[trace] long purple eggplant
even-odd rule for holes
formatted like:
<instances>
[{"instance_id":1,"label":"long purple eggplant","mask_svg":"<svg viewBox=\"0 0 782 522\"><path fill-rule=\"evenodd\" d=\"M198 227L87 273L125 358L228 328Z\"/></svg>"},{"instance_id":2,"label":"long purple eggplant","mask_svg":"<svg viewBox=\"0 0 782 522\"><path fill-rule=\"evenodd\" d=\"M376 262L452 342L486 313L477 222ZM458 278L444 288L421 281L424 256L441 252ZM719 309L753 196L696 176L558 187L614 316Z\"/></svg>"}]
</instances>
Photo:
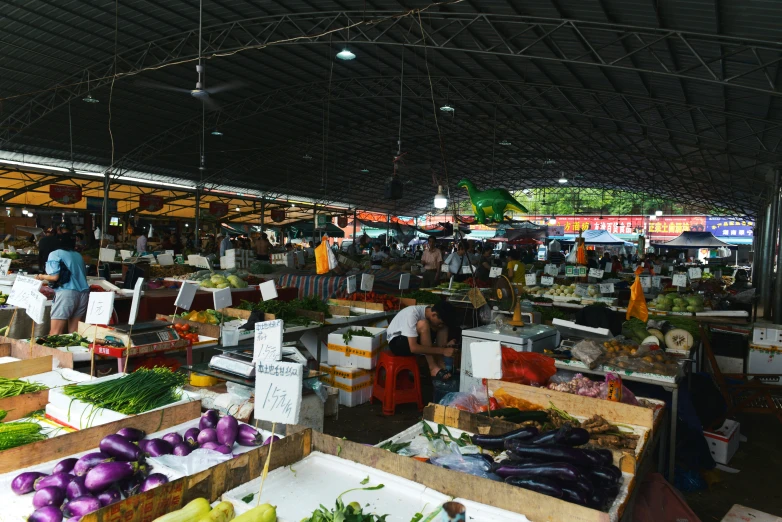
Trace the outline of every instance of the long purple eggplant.
<instances>
[{"instance_id":1,"label":"long purple eggplant","mask_svg":"<svg viewBox=\"0 0 782 522\"><path fill-rule=\"evenodd\" d=\"M534 427L526 427L511 431L501 435L473 435L471 438L473 444L486 449L493 449L502 450L506 441L513 440L526 440L537 435L539 431Z\"/></svg>"},{"instance_id":2,"label":"long purple eggplant","mask_svg":"<svg viewBox=\"0 0 782 522\"><path fill-rule=\"evenodd\" d=\"M160 486L168 482L168 477L161 473L152 473L145 479L140 488L140 492L145 492Z\"/></svg>"},{"instance_id":3,"label":"long purple eggplant","mask_svg":"<svg viewBox=\"0 0 782 522\"><path fill-rule=\"evenodd\" d=\"M188 444L184 443L176 444L173 449L172 454L178 456L186 456L190 454L193 450Z\"/></svg>"},{"instance_id":4,"label":"long purple eggplant","mask_svg":"<svg viewBox=\"0 0 782 522\"><path fill-rule=\"evenodd\" d=\"M193 448L198 447L198 437L201 431L197 428L190 428L185 432L184 437L184 442Z\"/></svg>"},{"instance_id":5,"label":"long purple eggplant","mask_svg":"<svg viewBox=\"0 0 782 522\"><path fill-rule=\"evenodd\" d=\"M65 499L65 494L64 490L53 486L45 487L38 490L33 497L33 505L36 509L48 506L60 507Z\"/></svg>"},{"instance_id":6,"label":"long purple eggplant","mask_svg":"<svg viewBox=\"0 0 782 522\"><path fill-rule=\"evenodd\" d=\"M236 443L242 446L247 446L249 447L262 445L263 440L263 436L253 427L247 424L240 424L238 430L236 441Z\"/></svg>"},{"instance_id":7,"label":"long purple eggplant","mask_svg":"<svg viewBox=\"0 0 782 522\"><path fill-rule=\"evenodd\" d=\"M208 442L213 442L218 443L217 433L214 428L206 428L201 430L197 438L198 445L202 445Z\"/></svg>"},{"instance_id":8,"label":"long purple eggplant","mask_svg":"<svg viewBox=\"0 0 782 522\"><path fill-rule=\"evenodd\" d=\"M208 442L202 445L201 444L201 449L206 449L216 451L220 453L227 454L231 454L231 448L225 445L220 444L213 442Z\"/></svg>"},{"instance_id":9,"label":"long purple eggplant","mask_svg":"<svg viewBox=\"0 0 782 522\"><path fill-rule=\"evenodd\" d=\"M142 430L135 428L130 427L126 427L119 430L117 434L132 442L137 442L141 440L146 436L146 432Z\"/></svg>"},{"instance_id":10,"label":"long purple eggplant","mask_svg":"<svg viewBox=\"0 0 782 522\"><path fill-rule=\"evenodd\" d=\"M104 462L109 462L113 460L109 455L99 452L90 453L83 456L78 460L74 467L73 472L77 475L84 475L91 469L98 464Z\"/></svg>"},{"instance_id":11,"label":"long purple eggplant","mask_svg":"<svg viewBox=\"0 0 782 522\"><path fill-rule=\"evenodd\" d=\"M513 453L518 457L538 459L549 462L566 462L578 466L587 468L591 467L591 462L584 454L581 450L567 446L556 445L552 446L541 446L518 444L507 450Z\"/></svg>"},{"instance_id":12,"label":"long purple eggplant","mask_svg":"<svg viewBox=\"0 0 782 522\"><path fill-rule=\"evenodd\" d=\"M145 453L152 457L159 457L159 456L172 454L173 450L173 446L168 442L162 439L151 439L145 448Z\"/></svg>"},{"instance_id":13,"label":"long purple eggplant","mask_svg":"<svg viewBox=\"0 0 782 522\"><path fill-rule=\"evenodd\" d=\"M595 483L600 485L603 487L609 487L617 483L621 477L621 472L620 470L618 476L611 467L605 466L601 466L599 467L595 467L587 470L587 474Z\"/></svg>"},{"instance_id":14,"label":"long purple eggplant","mask_svg":"<svg viewBox=\"0 0 782 522\"><path fill-rule=\"evenodd\" d=\"M18 495L26 494L34 491L35 481L46 476L44 473L36 472L25 472L16 476L11 483L11 488L14 493Z\"/></svg>"},{"instance_id":15,"label":"long purple eggplant","mask_svg":"<svg viewBox=\"0 0 782 522\"><path fill-rule=\"evenodd\" d=\"M76 498L90 494L90 491L86 488L85 483L85 476L75 476L67 486L65 490L66 496L68 500L72 500Z\"/></svg>"},{"instance_id":16,"label":"long purple eggplant","mask_svg":"<svg viewBox=\"0 0 782 522\"><path fill-rule=\"evenodd\" d=\"M529 479L517 477L506 477L505 482L512 485L540 493L557 498L562 498L563 494L562 488L553 480L540 478L533 479Z\"/></svg>"},{"instance_id":17,"label":"long purple eggplant","mask_svg":"<svg viewBox=\"0 0 782 522\"><path fill-rule=\"evenodd\" d=\"M111 488L103 492L98 495L97 498L103 507L104 507L117 502L121 500L121 495L118 489L114 488Z\"/></svg>"},{"instance_id":18,"label":"long purple eggplant","mask_svg":"<svg viewBox=\"0 0 782 522\"><path fill-rule=\"evenodd\" d=\"M99 448L101 452L109 455L118 461L133 462L138 461L142 453L139 447L135 444L126 439L120 435L113 434L105 437L100 441Z\"/></svg>"},{"instance_id":19,"label":"long purple eggplant","mask_svg":"<svg viewBox=\"0 0 782 522\"><path fill-rule=\"evenodd\" d=\"M113 484L125 479L129 478L135 473L138 468L138 464L127 462L111 462L99 464L88 472L85 479L85 486L92 492L97 493L103 491Z\"/></svg>"},{"instance_id":20,"label":"long purple eggplant","mask_svg":"<svg viewBox=\"0 0 782 522\"><path fill-rule=\"evenodd\" d=\"M79 458L66 458L57 463L53 469L53 473L60 473L58 472L67 473L71 473L73 470Z\"/></svg>"},{"instance_id":21,"label":"long purple eggplant","mask_svg":"<svg viewBox=\"0 0 782 522\"><path fill-rule=\"evenodd\" d=\"M517 465L507 464L495 469L494 473L501 477L518 477L531 479L536 478L545 478L552 479L558 482L571 482L576 481L582 478L582 474L577 467L571 464L560 462L542 464L527 464Z\"/></svg>"},{"instance_id":22,"label":"long purple eggplant","mask_svg":"<svg viewBox=\"0 0 782 522\"><path fill-rule=\"evenodd\" d=\"M46 476L39 479L35 482L34 488L36 491L46 487L54 486L64 490L73 477L66 473L53 473L52 475Z\"/></svg>"},{"instance_id":23,"label":"long purple eggplant","mask_svg":"<svg viewBox=\"0 0 782 522\"><path fill-rule=\"evenodd\" d=\"M96 498L92 496L82 496L70 501L65 508L66 514L70 516L84 516L101 508L101 502ZM113 464L122 464L120 463L110 463Z\"/></svg>"},{"instance_id":24,"label":"long purple eggplant","mask_svg":"<svg viewBox=\"0 0 782 522\"><path fill-rule=\"evenodd\" d=\"M273 442L277 442L277 441L281 440L281 438L275 434L270 436L265 439L262 445L265 446L269 445Z\"/></svg>"},{"instance_id":25,"label":"long purple eggplant","mask_svg":"<svg viewBox=\"0 0 782 522\"><path fill-rule=\"evenodd\" d=\"M172 432L164 435L161 439L171 443L172 447L183 442L183 437L176 432Z\"/></svg>"},{"instance_id":26,"label":"long purple eggplant","mask_svg":"<svg viewBox=\"0 0 782 522\"><path fill-rule=\"evenodd\" d=\"M563 494L562 498L567 501L573 503L584 506L588 505L588 496L584 495L583 493L565 485L564 484L561 488Z\"/></svg>"},{"instance_id":27,"label":"long purple eggplant","mask_svg":"<svg viewBox=\"0 0 782 522\"><path fill-rule=\"evenodd\" d=\"M35 510L27 519L28 522L62 522L63 518L63 513L58 507L52 506L47 506Z\"/></svg>"},{"instance_id":28,"label":"long purple eggplant","mask_svg":"<svg viewBox=\"0 0 782 522\"><path fill-rule=\"evenodd\" d=\"M224 415L219 421L216 427L218 442L231 448L234 444L238 435L239 425L237 420L232 415Z\"/></svg>"},{"instance_id":29,"label":"long purple eggplant","mask_svg":"<svg viewBox=\"0 0 782 522\"><path fill-rule=\"evenodd\" d=\"M219 420L219 415L218 411L213 409L208 409L202 416L199 422L199 429L202 430L209 428L215 429Z\"/></svg>"}]
</instances>

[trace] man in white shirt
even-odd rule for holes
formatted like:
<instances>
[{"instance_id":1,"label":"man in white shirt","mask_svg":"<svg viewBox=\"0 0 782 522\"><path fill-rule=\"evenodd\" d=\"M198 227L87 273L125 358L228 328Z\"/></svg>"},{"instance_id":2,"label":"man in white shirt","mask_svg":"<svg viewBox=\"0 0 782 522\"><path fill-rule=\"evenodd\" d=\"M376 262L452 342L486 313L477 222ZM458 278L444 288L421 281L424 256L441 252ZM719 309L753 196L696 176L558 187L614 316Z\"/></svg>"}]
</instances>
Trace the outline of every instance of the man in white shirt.
<instances>
[{"instance_id":1,"label":"man in white shirt","mask_svg":"<svg viewBox=\"0 0 782 522\"><path fill-rule=\"evenodd\" d=\"M141 229L138 237L136 243L136 250L139 255L143 254L147 249L147 238L143 229Z\"/></svg>"},{"instance_id":2,"label":"man in white shirt","mask_svg":"<svg viewBox=\"0 0 782 522\"><path fill-rule=\"evenodd\" d=\"M371 259L371 269L381 269L383 260L388 258L387 254L381 250L381 246L378 242L374 244L370 259Z\"/></svg>"},{"instance_id":3,"label":"man in white shirt","mask_svg":"<svg viewBox=\"0 0 782 522\"><path fill-rule=\"evenodd\" d=\"M445 261L449 268L450 275L457 276L461 273L461 268L470 264L465 251L464 241L458 243L457 249L448 256Z\"/></svg>"},{"instance_id":4,"label":"man in white shirt","mask_svg":"<svg viewBox=\"0 0 782 522\"><path fill-rule=\"evenodd\" d=\"M452 306L444 300L432 306L421 305L404 308L396 315L387 328L388 343L390 351L397 356L424 355L428 364L431 376L442 381L449 381L453 376L453 372L446 368L444 357L455 357L458 351L455 347L455 341L449 341L449 326L452 322L454 315Z\"/></svg>"}]
</instances>

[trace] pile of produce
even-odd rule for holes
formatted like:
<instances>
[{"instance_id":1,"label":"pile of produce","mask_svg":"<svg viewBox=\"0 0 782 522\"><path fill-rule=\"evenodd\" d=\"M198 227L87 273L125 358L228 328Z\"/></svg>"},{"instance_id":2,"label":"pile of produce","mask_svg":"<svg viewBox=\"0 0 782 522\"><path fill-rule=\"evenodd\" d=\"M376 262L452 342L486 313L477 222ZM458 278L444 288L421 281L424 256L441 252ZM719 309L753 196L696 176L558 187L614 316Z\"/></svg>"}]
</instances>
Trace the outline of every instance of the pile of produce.
<instances>
[{"instance_id":1,"label":"pile of produce","mask_svg":"<svg viewBox=\"0 0 782 522\"><path fill-rule=\"evenodd\" d=\"M252 274L264 275L273 273L275 270L275 266L268 262L264 261L255 261L250 264L249 271Z\"/></svg>"},{"instance_id":2,"label":"pile of produce","mask_svg":"<svg viewBox=\"0 0 782 522\"><path fill-rule=\"evenodd\" d=\"M662 311L681 312L689 312L694 313L704 311L704 301L703 296L695 294L686 295L673 292L659 294L654 300L649 302L649 308Z\"/></svg>"},{"instance_id":3,"label":"pile of produce","mask_svg":"<svg viewBox=\"0 0 782 522\"><path fill-rule=\"evenodd\" d=\"M16 252L3 252L0 256L0 257L14 260L18 260L21 256Z\"/></svg>"},{"instance_id":4,"label":"pile of produce","mask_svg":"<svg viewBox=\"0 0 782 522\"><path fill-rule=\"evenodd\" d=\"M560 429L569 426L586 430L589 435L589 440L587 444L595 446L617 449L635 449L638 443L640 437L630 431L623 430L618 426L611 424L601 416L596 414L582 422L570 415L552 405L549 411L552 424Z\"/></svg>"},{"instance_id":5,"label":"pile of produce","mask_svg":"<svg viewBox=\"0 0 782 522\"><path fill-rule=\"evenodd\" d=\"M10 295L3 293L1 290L0 292L0 305L4 305L6 302L9 296Z\"/></svg>"},{"instance_id":6,"label":"pile of produce","mask_svg":"<svg viewBox=\"0 0 782 522\"><path fill-rule=\"evenodd\" d=\"M378 303L383 305L385 311L397 310L400 304L399 299L395 296L371 292L355 292L352 294L348 294L341 299L357 302Z\"/></svg>"},{"instance_id":7,"label":"pile of produce","mask_svg":"<svg viewBox=\"0 0 782 522\"><path fill-rule=\"evenodd\" d=\"M167 368L156 367L152 369L141 368L132 373L119 378L93 383L68 385L63 388L65 395L93 405L96 409L103 408L130 415L138 414L182 400L180 388L187 382L187 375L183 373L176 373Z\"/></svg>"},{"instance_id":8,"label":"pile of produce","mask_svg":"<svg viewBox=\"0 0 782 522\"><path fill-rule=\"evenodd\" d=\"M77 333L70 334L53 335L41 337L36 340L36 344L43 346L55 348L65 347L80 346L89 348L91 344L88 340Z\"/></svg>"},{"instance_id":9,"label":"pile of produce","mask_svg":"<svg viewBox=\"0 0 782 522\"><path fill-rule=\"evenodd\" d=\"M549 295L570 297L571 295L575 300L579 297L575 295L576 285L575 283L572 284L555 284L551 286L534 286L530 287L526 286L522 287L522 291L533 296L538 296ZM589 295L599 295L599 291L594 292L596 293ZM594 285L590 285L594 289L599 288Z\"/></svg>"},{"instance_id":10,"label":"pile of produce","mask_svg":"<svg viewBox=\"0 0 782 522\"><path fill-rule=\"evenodd\" d=\"M472 287L465 283L459 282L455 282L451 283L447 281L439 284L436 288L442 290L449 290L449 284L450 286L450 291L467 291Z\"/></svg>"},{"instance_id":11,"label":"pile of produce","mask_svg":"<svg viewBox=\"0 0 782 522\"><path fill-rule=\"evenodd\" d=\"M160 438L147 439L145 431L134 428L123 428L116 433L105 437L100 442L98 452L89 453L79 458L66 458L56 464L51 474L24 472L13 479L11 487L16 495L30 495L34 511L28 520L32 522L61 522L65 517L78 518L138 493L148 491L169 482L163 473L154 473L144 459L166 455L186 456L198 448L231 454L235 443L244 446L257 446L268 444L271 440L262 441L262 435L249 425L241 424L232 416L220 417L216 410L209 410L200 417L199 428L188 429L183 436L176 432L167 433ZM178 511L164 516L156 520L180 520L174 514L193 516L192 521L202 520L196 515L211 516L209 503L203 499L197 499ZM208 519L212 522L226 522L233 518L233 507L224 501L215 508L227 515L226 519ZM2 437L4 426L26 427L27 423L0 424L0 441L11 437ZM27 439L34 438L35 434L24 432Z\"/></svg>"},{"instance_id":12,"label":"pile of produce","mask_svg":"<svg viewBox=\"0 0 782 522\"><path fill-rule=\"evenodd\" d=\"M416 300L416 305L433 305L439 303L442 299L440 295L428 291L422 290L416 291L409 291L404 294L400 297L412 299Z\"/></svg>"},{"instance_id":13,"label":"pile of produce","mask_svg":"<svg viewBox=\"0 0 782 522\"><path fill-rule=\"evenodd\" d=\"M191 321L206 324L216 325L238 319L238 318L226 315L218 311L212 309L208 309L204 311L194 311L184 312L178 317Z\"/></svg>"},{"instance_id":14,"label":"pile of produce","mask_svg":"<svg viewBox=\"0 0 782 522\"><path fill-rule=\"evenodd\" d=\"M28 382L17 379L12 379L0 377L0 399L17 396L25 394L38 392L48 389L47 387L41 384Z\"/></svg>"},{"instance_id":15,"label":"pile of produce","mask_svg":"<svg viewBox=\"0 0 782 522\"><path fill-rule=\"evenodd\" d=\"M247 288L249 284L245 281L249 276L248 270L240 270L233 268L219 271L202 270L189 275L188 280L199 282L200 288L215 288L219 289L226 288Z\"/></svg>"},{"instance_id":16,"label":"pile of produce","mask_svg":"<svg viewBox=\"0 0 782 522\"><path fill-rule=\"evenodd\" d=\"M256 311L268 314L272 314L278 319L282 319L288 326L307 325L312 321L308 318L302 317L295 312L298 310L303 310L323 313L326 318L331 317L328 305L316 296L310 296L289 301L271 300L252 303L243 299L237 308L243 310Z\"/></svg>"},{"instance_id":17,"label":"pile of produce","mask_svg":"<svg viewBox=\"0 0 782 522\"><path fill-rule=\"evenodd\" d=\"M0 424L0 451L24 445L46 439L48 437L42 433L42 426L35 422L18 421ZM4 412L3 417L8 413Z\"/></svg>"},{"instance_id":18,"label":"pile of produce","mask_svg":"<svg viewBox=\"0 0 782 522\"><path fill-rule=\"evenodd\" d=\"M600 396L605 384L600 382L594 381L586 377L582 373L577 373L570 381L559 383L550 383L548 386L549 389L561 392L596 398Z\"/></svg>"},{"instance_id":19,"label":"pile of produce","mask_svg":"<svg viewBox=\"0 0 782 522\"><path fill-rule=\"evenodd\" d=\"M199 342L199 335L194 331L189 324L175 324L171 326L177 333L181 339L189 340L194 343Z\"/></svg>"},{"instance_id":20,"label":"pile of produce","mask_svg":"<svg viewBox=\"0 0 782 522\"><path fill-rule=\"evenodd\" d=\"M541 320L544 322L549 322L556 318L559 319L565 319L568 317L566 313L552 306L534 306L533 311L541 313Z\"/></svg>"},{"instance_id":21,"label":"pile of produce","mask_svg":"<svg viewBox=\"0 0 782 522\"><path fill-rule=\"evenodd\" d=\"M351 341L353 337L373 337L376 335L366 329L367 328L362 327L361 329L357 329L349 328L342 334L342 338L345 344L347 344Z\"/></svg>"},{"instance_id":22,"label":"pile of produce","mask_svg":"<svg viewBox=\"0 0 782 522\"><path fill-rule=\"evenodd\" d=\"M192 269L189 265L179 264L175 264L171 265L150 265L149 269L150 271L150 275L154 278L170 278L185 275L191 273Z\"/></svg>"},{"instance_id":23,"label":"pile of produce","mask_svg":"<svg viewBox=\"0 0 782 522\"><path fill-rule=\"evenodd\" d=\"M385 522L388 515L379 516L371 513L365 513L363 507L357 502L351 502L346 505L341 498L346 494L353 491L368 491L381 489L385 486L381 484L380 485L363 488L357 488L346 491L337 497L335 508L330 510L321 505L311 516L303 519L299 522L341 522L345 521L354 522ZM414 518L411 522L420 520L423 516L419 518ZM368 478L360 483L365 484L368 480Z\"/></svg>"},{"instance_id":24,"label":"pile of produce","mask_svg":"<svg viewBox=\"0 0 782 522\"><path fill-rule=\"evenodd\" d=\"M96 284L91 284L89 287L89 291L92 292L106 292L109 290L107 290L101 286Z\"/></svg>"},{"instance_id":25,"label":"pile of produce","mask_svg":"<svg viewBox=\"0 0 782 522\"><path fill-rule=\"evenodd\" d=\"M649 320L647 324L634 317L622 324L622 335L631 340L643 344L656 341L660 347L679 350L689 350L693 345L699 334L698 323L690 318L673 316L668 316L662 321Z\"/></svg>"}]
</instances>

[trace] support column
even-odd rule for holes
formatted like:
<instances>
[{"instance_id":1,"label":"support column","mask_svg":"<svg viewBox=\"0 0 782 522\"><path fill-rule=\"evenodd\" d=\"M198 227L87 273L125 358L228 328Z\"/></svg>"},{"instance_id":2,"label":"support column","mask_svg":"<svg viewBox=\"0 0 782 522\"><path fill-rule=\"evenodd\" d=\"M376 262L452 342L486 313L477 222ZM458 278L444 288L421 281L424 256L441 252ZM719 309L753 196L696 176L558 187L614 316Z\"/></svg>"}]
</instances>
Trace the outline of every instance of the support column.
<instances>
[{"instance_id":1,"label":"support column","mask_svg":"<svg viewBox=\"0 0 782 522\"><path fill-rule=\"evenodd\" d=\"M317 204L313 205L313 230L312 239L313 243L315 242L316 234L318 228L317 211Z\"/></svg>"},{"instance_id":2,"label":"support column","mask_svg":"<svg viewBox=\"0 0 782 522\"><path fill-rule=\"evenodd\" d=\"M196 187L195 196L195 231L194 229L195 240L194 244L196 249L200 249L200 202L201 194L200 190Z\"/></svg>"},{"instance_id":3,"label":"support column","mask_svg":"<svg viewBox=\"0 0 782 522\"><path fill-rule=\"evenodd\" d=\"M265 199L262 199L261 202L260 228L261 235L265 232L265 218L266 204Z\"/></svg>"},{"instance_id":4,"label":"support column","mask_svg":"<svg viewBox=\"0 0 782 522\"><path fill-rule=\"evenodd\" d=\"M773 282L775 263L775 258L774 254L776 246L777 230L777 207L776 202L778 198L779 190L779 170L774 172L773 187L771 193L771 197L768 198L767 213L765 222L763 238L763 263L761 273L759 274L760 298L759 303L763 311L763 316L766 320L771 318L772 294L774 286Z\"/></svg>"},{"instance_id":5,"label":"support column","mask_svg":"<svg viewBox=\"0 0 782 522\"><path fill-rule=\"evenodd\" d=\"M386 238L385 245L389 247L390 239L390 213L387 213L387 225Z\"/></svg>"},{"instance_id":6,"label":"support column","mask_svg":"<svg viewBox=\"0 0 782 522\"><path fill-rule=\"evenodd\" d=\"M103 236L108 233L108 227L110 214L109 207L109 197L111 184L110 173L111 172L107 171L104 176L104 183L103 206L103 212L101 224L101 246L104 246L103 240Z\"/></svg>"},{"instance_id":7,"label":"support column","mask_svg":"<svg viewBox=\"0 0 782 522\"><path fill-rule=\"evenodd\" d=\"M780 190L782 190L782 173L780 169L776 169L777 189L772 204L776 207L777 229L772 238L771 249L772 255L771 264L773 269L774 264L774 260L773 256L776 255L776 263L775 280L772 295L772 316L775 323L778 323L782 318L782 256L779 249L780 241L780 234L782 234L782 200L780 197ZM774 271L772 270L772 276Z\"/></svg>"},{"instance_id":8,"label":"support column","mask_svg":"<svg viewBox=\"0 0 782 522\"><path fill-rule=\"evenodd\" d=\"M354 247L355 248L357 244L356 232L357 228L357 211L358 210L354 209L353 224L353 231L352 235L353 243L352 243Z\"/></svg>"}]
</instances>

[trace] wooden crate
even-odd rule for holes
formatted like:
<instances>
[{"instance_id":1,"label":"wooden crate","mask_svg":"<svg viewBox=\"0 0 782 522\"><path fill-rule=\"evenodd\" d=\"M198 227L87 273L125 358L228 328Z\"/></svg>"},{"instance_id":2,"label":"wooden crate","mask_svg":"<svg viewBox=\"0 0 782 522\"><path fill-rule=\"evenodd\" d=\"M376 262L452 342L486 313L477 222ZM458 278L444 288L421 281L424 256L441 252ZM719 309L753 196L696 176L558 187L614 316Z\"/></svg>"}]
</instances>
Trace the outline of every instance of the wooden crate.
<instances>
[{"instance_id":1,"label":"wooden crate","mask_svg":"<svg viewBox=\"0 0 782 522\"><path fill-rule=\"evenodd\" d=\"M313 321L324 323L325 321L325 314L321 312L317 312L306 310L296 310L295 313L301 317L305 317ZM245 320L249 319L252 312L250 311L233 308L226 308L224 312L226 315L238 317ZM277 319L275 314L264 313L264 320L268 321Z\"/></svg>"},{"instance_id":2,"label":"wooden crate","mask_svg":"<svg viewBox=\"0 0 782 522\"><path fill-rule=\"evenodd\" d=\"M48 356L58 361L59 368L73 368L73 354L60 350L35 344L31 348L29 340L22 340L9 338L0 336L0 356L7 356L25 360Z\"/></svg>"},{"instance_id":3,"label":"wooden crate","mask_svg":"<svg viewBox=\"0 0 782 522\"><path fill-rule=\"evenodd\" d=\"M158 314L156 320L164 321L176 324L186 324L201 335L219 339L221 335L220 329L220 325L214 325L192 321L180 317Z\"/></svg>"},{"instance_id":4,"label":"wooden crate","mask_svg":"<svg viewBox=\"0 0 782 522\"><path fill-rule=\"evenodd\" d=\"M3 422L17 420L23 418L32 412L44 409L48 401L48 390L31 393L0 399L0 408L8 412ZM0 364L0 377L14 379L35 375L52 371L52 355L2 364ZM10 347L5 348L10 352ZM0 352L4 350L0 346Z\"/></svg>"},{"instance_id":5,"label":"wooden crate","mask_svg":"<svg viewBox=\"0 0 782 522\"><path fill-rule=\"evenodd\" d=\"M42 357L38 357L26 360L22 360L8 363L0 364L0 377L11 379L16 379L53 371L52 364L53 358L50 354ZM9 353L10 355L10 347L7 347ZM0 351L3 351L1 345Z\"/></svg>"},{"instance_id":6,"label":"wooden crate","mask_svg":"<svg viewBox=\"0 0 782 522\"><path fill-rule=\"evenodd\" d=\"M0 453L0 473L5 473L50 461L67 457L73 454L97 448L100 442L105 436L112 434L125 427L132 427L144 430L148 433L164 430L171 427L199 417L201 413L201 401L194 401L138 415L107 424L86 429L18 447L5 450Z\"/></svg>"}]
</instances>

